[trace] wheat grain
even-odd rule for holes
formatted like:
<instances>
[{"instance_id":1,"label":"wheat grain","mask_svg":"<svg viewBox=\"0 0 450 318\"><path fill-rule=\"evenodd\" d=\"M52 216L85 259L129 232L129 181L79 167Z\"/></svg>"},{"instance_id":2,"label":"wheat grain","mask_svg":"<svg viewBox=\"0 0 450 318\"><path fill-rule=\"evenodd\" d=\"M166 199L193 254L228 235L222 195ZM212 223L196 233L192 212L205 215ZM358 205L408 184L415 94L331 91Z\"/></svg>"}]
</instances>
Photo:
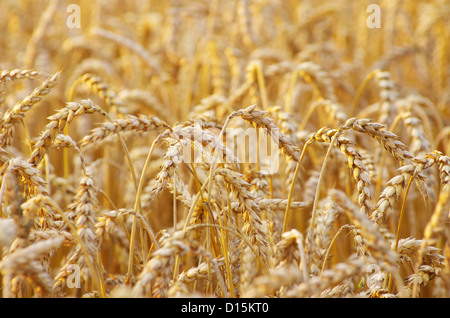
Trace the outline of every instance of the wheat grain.
<instances>
[{"instance_id":1,"label":"wheat grain","mask_svg":"<svg viewBox=\"0 0 450 318\"><path fill-rule=\"evenodd\" d=\"M0 122L0 131L1 129L0 139L2 140L1 144L3 148L4 147L11 144L12 134L13 125L21 121L27 111L28 111L45 96L50 93L51 90L56 84L60 75L60 71L49 78L45 81L29 95L21 101L14 106L11 111L7 111Z\"/></svg>"},{"instance_id":2,"label":"wheat grain","mask_svg":"<svg viewBox=\"0 0 450 318\"><path fill-rule=\"evenodd\" d=\"M358 202L363 209L364 213L371 213L372 207L370 200L371 196L370 191L370 179L368 175L367 170L363 163L361 155L354 149L352 141L342 136L338 136L335 141L336 145L343 154L347 156L349 166L352 171L352 175L356 182L359 194ZM330 129L322 128L311 136L311 140L322 141L329 143L332 143L332 137L339 131Z\"/></svg>"},{"instance_id":3,"label":"wheat grain","mask_svg":"<svg viewBox=\"0 0 450 318\"><path fill-rule=\"evenodd\" d=\"M259 251L263 257L267 257L268 250L267 252L268 243L267 236L262 228L262 223L259 214L261 214L260 210L255 200L255 196L250 191L250 185L243 180L237 172L227 169L219 169L215 174L222 176L226 182L231 188L239 202L244 214L243 215L245 224L244 229L244 233L250 236L251 241L253 244L257 244Z\"/></svg>"},{"instance_id":4,"label":"wheat grain","mask_svg":"<svg viewBox=\"0 0 450 318\"><path fill-rule=\"evenodd\" d=\"M8 279L12 273L16 272L23 273L32 277L35 282L44 289L44 291L48 293L52 291L51 279L49 276L38 263L33 262L36 258L57 248L64 242L64 238L60 237L56 237L43 241L38 242L24 248L16 250L15 252L11 254L0 263L0 267L6 274L4 279ZM10 297L6 294L9 292L8 288L5 288L3 297ZM7 287L10 283L10 281L3 282Z\"/></svg>"},{"instance_id":5,"label":"wheat grain","mask_svg":"<svg viewBox=\"0 0 450 318\"><path fill-rule=\"evenodd\" d=\"M41 172L30 163L22 159L18 158L12 158L8 163L8 169L14 173L20 174L22 178L22 183L24 183L25 193L32 194L41 194L48 195L47 184L45 180L41 176Z\"/></svg>"},{"instance_id":6,"label":"wheat grain","mask_svg":"<svg viewBox=\"0 0 450 318\"><path fill-rule=\"evenodd\" d=\"M386 130L381 130L385 126L368 119L361 119L357 120L348 121L346 124L347 127L359 132L366 134L374 138L383 145L383 146L387 151L391 152L395 159L397 159L402 165L409 163L413 156L406 149L407 147L400 141L398 136Z\"/></svg>"},{"instance_id":7,"label":"wheat grain","mask_svg":"<svg viewBox=\"0 0 450 318\"><path fill-rule=\"evenodd\" d=\"M378 224L383 223L386 215L393 206L395 201L400 196L401 190L405 188L412 178L416 179L421 187L421 191L427 191L423 184L423 180L425 176L422 171L423 171L424 167L411 164L410 165L406 165L399 169L401 172L401 174L394 177L388 182L389 186L386 187L380 195L377 205L376 209L371 213L371 219Z\"/></svg>"},{"instance_id":8,"label":"wheat grain","mask_svg":"<svg viewBox=\"0 0 450 318\"><path fill-rule=\"evenodd\" d=\"M83 101L69 103L63 108L59 110L57 114L49 117L50 121L45 130L41 134L34 146L34 150L28 162L36 167L44 156L48 149L52 144L57 135L62 133L67 124L69 124L75 117L85 113L89 114L97 112L107 117L107 114L89 100L81 100Z\"/></svg>"},{"instance_id":9,"label":"wheat grain","mask_svg":"<svg viewBox=\"0 0 450 318\"><path fill-rule=\"evenodd\" d=\"M234 116L239 116L243 118L243 119L259 128L265 128L269 134L277 134L272 138L276 138L275 140L278 144L281 149L294 160L299 161L300 150L289 138L279 131L279 128L275 125L273 119L264 116L268 113L265 111L259 111L255 110L256 104L245 109L240 110L235 113Z\"/></svg>"},{"instance_id":10,"label":"wheat grain","mask_svg":"<svg viewBox=\"0 0 450 318\"><path fill-rule=\"evenodd\" d=\"M145 117L143 116L138 117L130 115L125 118L116 120L111 122L107 122L103 123L101 127L96 128L92 131L80 141L80 147L82 148L88 145L93 144L102 140L113 134L122 133L131 131L140 132L161 131L166 129L170 129L170 127L158 118L154 116Z\"/></svg>"},{"instance_id":11,"label":"wheat grain","mask_svg":"<svg viewBox=\"0 0 450 318\"><path fill-rule=\"evenodd\" d=\"M325 259L328 247L331 241L330 235L332 226L339 214L339 207L330 199L325 198L319 202L318 211L316 218L315 223L311 236L307 239L307 243L305 248L310 258L310 267L309 271L315 275L317 275Z\"/></svg>"},{"instance_id":12,"label":"wheat grain","mask_svg":"<svg viewBox=\"0 0 450 318\"><path fill-rule=\"evenodd\" d=\"M94 181L90 175L86 175L80 180L75 201L68 207L75 216L75 224L76 234L82 246L78 245L73 249L71 254L60 270L55 279L54 289L60 289L70 273L70 265L75 264L80 266L81 277L86 281L91 277L96 277L96 271L91 264L96 263L98 248L98 244L95 233L96 215L96 195L94 187Z\"/></svg>"},{"instance_id":13,"label":"wheat grain","mask_svg":"<svg viewBox=\"0 0 450 318\"><path fill-rule=\"evenodd\" d=\"M268 276L261 276L257 277L251 287L246 293L242 295L245 298L260 298L266 295L275 295L276 293L282 286L291 284L292 281L298 280L301 276L300 272L298 267L292 266L288 266L290 267L285 267L274 269L270 272ZM282 296L286 298L286 294Z\"/></svg>"},{"instance_id":14,"label":"wheat grain","mask_svg":"<svg viewBox=\"0 0 450 318\"><path fill-rule=\"evenodd\" d=\"M164 291L164 285L168 284L172 266L174 261L175 255L183 256L189 252L195 252L198 248L194 246L193 247L187 242L183 240L186 236L185 232L179 231L174 233L163 241L160 249L153 253L149 261L144 266L143 270L137 279L136 285L133 288L132 294L135 296L144 296L149 293L152 294L156 291L152 290L157 287L162 294ZM156 281L158 277L162 277L159 282ZM162 287L157 285L162 284Z\"/></svg>"},{"instance_id":15,"label":"wheat grain","mask_svg":"<svg viewBox=\"0 0 450 318\"><path fill-rule=\"evenodd\" d=\"M353 260L349 260L345 264L341 263L336 265L332 269L324 271L320 277L316 276L305 282L299 284L293 287L286 292L286 297L309 297L313 296L317 293L320 293L329 288L334 284L357 275L361 273L364 268L363 264L359 261Z\"/></svg>"}]
</instances>

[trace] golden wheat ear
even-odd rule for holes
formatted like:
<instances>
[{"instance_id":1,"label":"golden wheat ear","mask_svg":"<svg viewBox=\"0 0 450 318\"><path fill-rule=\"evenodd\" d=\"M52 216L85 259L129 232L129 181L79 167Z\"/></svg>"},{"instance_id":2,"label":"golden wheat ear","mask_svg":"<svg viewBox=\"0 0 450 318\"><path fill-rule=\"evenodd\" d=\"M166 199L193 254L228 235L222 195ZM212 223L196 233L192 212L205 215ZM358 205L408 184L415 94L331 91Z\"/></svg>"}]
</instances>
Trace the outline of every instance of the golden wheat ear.
<instances>
[{"instance_id":1,"label":"golden wheat ear","mask_svg":"<svg viewBox=\"0 0 450 318\"><path fill-rule=\"evenodd\" d=\"M116 297L181 298L227 298L227 310L267 310L277 312L271 298L447 298L450 294L450 199L450 92L448 0L420 1L354 1L343 0L259 1L184 0L154 1L66 1L0 0L0 145L0 298L112 298ZM191 306L199 301L178 299L182 306L164 306L165 313L203 310L211 315L213 306ZM235 302L232 298L263 298L261 302Z\"/></svg>"}]
</instances>

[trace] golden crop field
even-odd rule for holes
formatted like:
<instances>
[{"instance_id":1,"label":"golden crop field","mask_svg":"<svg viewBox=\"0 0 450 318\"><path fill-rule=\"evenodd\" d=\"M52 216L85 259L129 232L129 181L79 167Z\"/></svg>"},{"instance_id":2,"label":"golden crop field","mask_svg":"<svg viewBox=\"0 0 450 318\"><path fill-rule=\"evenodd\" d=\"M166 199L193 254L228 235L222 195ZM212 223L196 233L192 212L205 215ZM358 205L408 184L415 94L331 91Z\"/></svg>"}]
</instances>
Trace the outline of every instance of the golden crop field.
<instances>
[{"instance_id":1,"label":"golden crop field","mask_svg":"<svg viewBox=\"0 0 450 318\"><path fill-rule=\"evenodd\" d=\"M78 0L1 0L0 21L0 289L1 298L175 298L326 298L330 297L381 298L448 298L450 294L450 4L448 0L413 1L289 0Z\"/></svg>"}]
</instances>

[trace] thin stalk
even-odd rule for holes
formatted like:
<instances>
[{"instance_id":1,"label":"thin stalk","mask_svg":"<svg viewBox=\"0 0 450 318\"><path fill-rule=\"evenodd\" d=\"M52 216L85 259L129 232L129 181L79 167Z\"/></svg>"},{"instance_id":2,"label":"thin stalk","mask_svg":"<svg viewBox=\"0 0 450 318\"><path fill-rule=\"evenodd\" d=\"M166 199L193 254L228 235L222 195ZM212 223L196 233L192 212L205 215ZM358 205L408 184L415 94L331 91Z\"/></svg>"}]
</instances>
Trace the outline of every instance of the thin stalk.
<instances>
[{"instance_id":1,"label":"thin stalk","mask_svg":"<svg viewBox=\"0 0 450 318\"><path fill-rule=\"evenodd\" d=\"M355 228L353 227L355 226L346 224L342 226L341 226L334 236L328 248L327 249L322 266L320 274L320 278L321 277L325 268L327 260L329 256L330 251L332 246L336 240L339 234L346 228Z\"/></svg>"},{"instance_id":2,"label":"thin stalk","mask_svg":"<svg viewBox=\"0 0 450 318\"><path fill-rule=\"evenodd\" d=\"M293 95L294 88L297 80L298 74L298 70L294 70L294 71L292 74L289 87L286 98L285 105L285 112L290 113L291 111Z\"/></svg>"},{"instance_id":3,"label":"thin stalk","mask_svg":"<svg viewBox=\"0 0 450 318\"><path fill-rule=\"evenodd\" d=\"M290 210L290 206L292 201L295 184L304 156L305 155L307 146L312 143L312 140L308 140L305 144L302 150L302 152L296 167L293 178L291 182L287 205L284 218L283 227L283 233L287 231L287 226L288 218Z\"/></svg>"},{"instance_id":4,"label":"thin stalk","mask_svg":"<svg viewBox=\"0 0 450 318\"><path fill-rule=\"evenodd\" d=\"M268 107L268 102L263 73L261 65L261 63L258 63L256 67L256 72L258 84L260 92L261 99L262 105L263 110L266 110Z\"/></svg>"},{"instance_id":5,"label":"thin stalk","mask_svg":"<svg viewBox=\"0 0 450 318\"><path fill-rule=\"evenodd\" d=\"M145 172L151 160L150 159L153 152L156 144L162 137L164 133L162 133L153 141L149 151L146 158L141 174L137 188L137 190L134 207L134 211L137 212L138 209L141 210L140 202L140 198L144 182L144 178ZM155 243L155 244L158 250L159 249L159 245L152 230L148 227L148 232L151 238ZM134 224L134 219L133 222Z\"/></svg>"},{"instance_id":6,"label":"thin stalk","mask_svg":"<svg viewBox=\"0 0 450 318\"><path fill-rule=\"evenodd\" d=\"M26 143L28 146L30 153L30 155L33 151L31 144L31 139L29 133L29 131L23 120L21 117L20 122L22 125L23 126L26 138Z\"/></svg>"},{"instance_id":7,"label":"thin stalk","mask_svg":"<svg viewBox=\"0 0 450 318\"><path fill-rule=\"evenodd\" d=\"M173 206L172 216L173 220L173 227L175 233L177 230L177 199L176 201L177 191L175 185L173 188L173 198L172 202Z\"/></svg>"},{"instance_id":8,"label":"thin stalk","mask_svg":"<svg viewBox=\"0 0 450 318\"><path fill-rule=\"evenodd\" d=\"M244 242L252 251L255 255L263 270L266 275L268 274L268 270L265 263L264 262L259 255L259 254L254 248L251 242L248 241L248 240L243 234L236 230L232 228L227 227L218 225L219 224L206 224L202 223L204 224L198 224L192 225L184 230L188 231L192 230L198 227L210 227L223 228L223 229L232 233L240 237Z\"/></svg>"},{"instance_id":9,"label":"thin stalk","mask_svg":"<svg viewBox=\"0 0 450 318\"><path fill-rule=\"evenodd\" d=\"M150 158L153 151L155 145L159 140L162 135L161 133L153 142L150 149L145 162L143 170L140 177L139 183L137 183L136 178L133 167L131 163L131 158L125 144L123 140L119 135L122 145L126 151L127 157L135 186L136 190L136 196L135 200L134 211L141 213L142 209L140 198L141 193L143 185L144 174L147 167L150 161ZM137 215L134 215L133 217L131 233L129 249L128 270L127 276L129 279L132 275L133 270L134 248L134 243L136 234L137 222ZM159 245L155 238L153 231L148 227L147 231L158 250L159 249Z\"/></svg>"},{"instance_id":10,"label":"thin stalk","mask_svg":"<svg viewBox=\"0 0 450 318\"><path fill-rule=\"evenodd\" d=\"M352 103L351 116L355 115L358 104L363 92L367 86L370 81L374 78L376 74L380 72L380 70L376 69L370 72L359 86L356 93Z\"/></svg>"},{"instance_id":11,"label":"thin stalk","mask_svg":"<svg viewBox=\"0 0 450 318\"><path fill-rule=\"evenodd\" d=\"M299 126L299 131L304 130L306 126L307 122L308 124L309 119L316 108L317 108L318 104L319 103L313 103L308 109L306 114L303 117L302 121Z\"/></svg>"},{"instance_id":12,"label":"thin stalk","mask_svg":"<svg viewBox=\"0 0 450 318\"><path fill-rule=\"evenodd\" d=\"M398 224L396 237L395 250L397 250L398 246L400 231L401 226L404 214L406 203L408 193L410 189L411 183L412 185L413 176L411 176L408 182L408 183L403 200Z\"/></svg>"},{"instance_id":13,"label":"thin stalk","mask_svg":"<svg viewBox=\"0 0 450 318\"><path fill-rule=\"evenodd\" d=\"M314 94L314 98L317 102L313 103L308 109L306 114L303 118L301 123L299 127L299 130L304 130L309 119L313 112L317 107L319 105L319 101L323 100L323 97L318 88L316 84L307 73L303 71L299 71L299 75L308 83L312 86L313 94ZM323 113L319 112L319 118L322 123L322 118L322 114Z\"/></svg>"},{"instance_id":14,"label":"thin stalk","mask_svg":"<svg viewBox=\"0 0 450 318\"><path fill-rule=\"evenodd\" d=\"M383 152L377 180L376 187L376 192L378 196L381 191L382 181L383 171L385 164L387 156L387 150L383 148ZM402 114L398 114L394 119L389 129L390 132L394 132L395 129L398 123L402 117Z\"/></svg>"},{"instance_id":15,"label":"thin stalk","mask_svg":"<svg viewBox=\"0 0 450 318\"><path fill-rule=\"evenodd\" d=\"M222 227L226 227L227 225L225 221L223 225L219 214L218 218L219 220L220 229L222 238L222 242L224 254L225 263L230 291L230 294L231 298L234 298L234 287L231 274L231 270L229 262L227 246L226 242L228 242L228 232L224 232ZM228 187L226 187L227 197L227 204L228 214L231 215L231 204L229 196L229 191ZM226 222L226 216L225 218L224 222L225 220Z\"/></svg>"},{"instance_id":16,"label":"thin stalk","mask_svg":"<svg viewBox=\"0 0 450 318\"><path fill-rule=\"evenodd\" d=\"M45 174L45 179L47 186L47 190L49 194L50 192L50 182L49 177L50 173L49 168L49 158L47 152L44 156Z\"/></svg>"},{"instance_id":17,"label":"thin stalk","mask_svg":"<svg viewBox=\"0 0 450 318\"><path fill-rule=\"evenodd\" d=\"M273 182L272 175L270 175L269 178L269 185L270 195L270 199L273 199Z\"/></svg>"},{"instance_id":18,"label":"thin stalk","mask_svg":"<svg viewBox=\"0 0 450 318\"><path fill-rule=\"evenodd\" d=\"M213 173L215 168L215 163L217 159L217 157L218 151L215 151L214 154L209 173L208 181L209 179L208 195L207 202L209 203L211 202L211 198L212 186L213 182L211 182ZM226 128L230 120L235 116L236 116L236 112L234 112L228 116L217 139L217 140L221 141L223 139L223 135Z\"/></svg>"},{"instance_id":19,"label":"thin stalk","mask_svg":"<svg viewBox=\"0 0 450 318\"><path fill-rule=\"evenodd\" d=\"M69 156L68 149L65 147L63 150L63 157L64 177L67 181L68 179L70 174L69 167ZM76 87L82 83L81 77L78 77L72 85L69 91L68 98L68 102L73 102L74 97L75 93ZM69 131L69 128L67 124L64 128L64 135L68 135Z\"/></svg>"},{"instance_id":20,"label":"thin stalk","mask_svg":"<svg viewBox=\"0 0 450 318\"><path fill-rule=\"evenodd\" d=\"M316 189L314 201L313 205L311 221L309 234L311 235L313 233L313 229L315 225L316 212L319 198L320 191L320 187L324 176L328 160L329 157L331 153L331 151L337 138L341 133L343 131L344 127L342 124L340 127L333 137L331 141L323 162Z\"/></svg>"},{"instance_id":21,"label":"thin stalk","mask_svg":"<svg viewBox=\"0 0 450 318\"><path fill-rule=\"evenodd\" d=\"M256 162L256 173L259 173L260 169L260 132L258 128L258 127L255 126L256 133L257 139L257 150L256 157L257 155Z\"/></svg>"},{"instance_id":22,"label":"thin stalk","mask_svg":"<svg viewBox=\"0 0 450 318\"><path fill-rule=\"evenodd\" d=\"M395 245L394 251L397 251L398 247L399 238L400 234L400 230L404 214L406 203L407 197L411 184L412 184L413 176L411 176L408 183L403 200L400 214L397 229ZM392 288L393 281L392 279L392 275L389 276L388 291L386 292L390 293Z\"/></svg>"}]
</instances>

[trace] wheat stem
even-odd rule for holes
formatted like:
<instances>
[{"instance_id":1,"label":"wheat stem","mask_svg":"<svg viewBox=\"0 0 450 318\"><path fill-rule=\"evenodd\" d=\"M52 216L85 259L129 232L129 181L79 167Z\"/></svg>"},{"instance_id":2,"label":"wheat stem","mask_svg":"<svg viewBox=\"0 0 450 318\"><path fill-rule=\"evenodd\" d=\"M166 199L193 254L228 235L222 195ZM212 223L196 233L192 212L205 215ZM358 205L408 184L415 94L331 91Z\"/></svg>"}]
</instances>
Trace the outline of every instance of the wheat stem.
<instances>
[{"instance_id":1,"label":"wheat stem","mask_svg":"<svg viewBox=\"0 0 450 318\"><path fill-rule=\"evenodd\" d=\"M341 125L337 131L332 138L323 162L318 181L315 193L315 196L313 204L311 221L310 226L309 235L313 235L311 234L315 231L314 230L316 215L317 204L319 199L320 189L321 184L325 174L325 171L328 159L331 153L331 151L334 146L335 141L342 132L344 128L344 125Z\"/></svg>"},{"instance_id":2,"label":"wheat stem","mask_svg":"<svg viewBox=\"0 0 450 318\"><path fill-rule=\"evenodd\" d=\"M304 146L295 170L291 184L288 198L288 202L286 208L283 224L283 233L287 231L287 227L288 219L290 211L291 203L293 198L293 194L295 186L295 183L297 179L298 174L300 170L301 164L303 160L304 156L306 152L306 148L312 143L312 140L308 140L305 144Z\"/></svg>"}]
</instances>

